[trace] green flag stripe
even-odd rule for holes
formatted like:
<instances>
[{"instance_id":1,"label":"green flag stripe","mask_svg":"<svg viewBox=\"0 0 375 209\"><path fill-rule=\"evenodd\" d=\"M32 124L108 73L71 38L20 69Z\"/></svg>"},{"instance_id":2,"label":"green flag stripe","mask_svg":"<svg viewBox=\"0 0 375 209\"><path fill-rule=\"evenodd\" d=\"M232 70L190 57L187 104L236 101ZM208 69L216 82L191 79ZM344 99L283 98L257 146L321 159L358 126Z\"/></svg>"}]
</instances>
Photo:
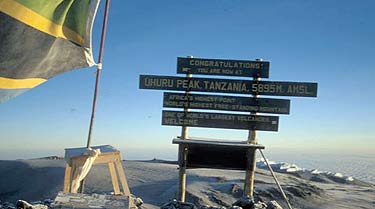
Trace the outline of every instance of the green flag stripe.
<instances>
[{"instance_id":1,"label":"green flag stripe","mask_svg":"<svg viewBox=\"0 0 375 209\"><path fill-rule=\"evenodd\" d=\"M72 41L80 45L88 46L90 42L89 40L84 41L84 38L74 31L64 26L57 24L19 3L15 1L5 0L0 0L0 11L16 19L21 22L39 30L55 37L59 37L67 39ZM89 33L86 31L87 34L91 34Z\"/></svg>"},{"instance_id":2,"label":"green flag stripe","mask_svg":"<svg viewBox=\"0 0 375 209\"><path fill-rule=\"evenodd\" d=\"M91 0L31 0L14 0L21 4L42 16L50 20L55 23L66 27L77 33L82 36L86 35L85 34L85 26L87 18L89 7Z\"/></svg>"},{"instance_id":3,"label":"green flag stripe","mask_svg":"<svg viewBox=\"0 0 375 209\"><path fill-rule=\"evenodd\" d=\"M60 38L56 38L48 34L44 33L17 20L1 12L0 13L0 29L1 27L0 36L0 77L15 79L36 78L48 79L58 74L77 68L87 67L93 65L94 63L91 52L91 50L77 45L65 39Z\"/></svg>"}]
</instances>

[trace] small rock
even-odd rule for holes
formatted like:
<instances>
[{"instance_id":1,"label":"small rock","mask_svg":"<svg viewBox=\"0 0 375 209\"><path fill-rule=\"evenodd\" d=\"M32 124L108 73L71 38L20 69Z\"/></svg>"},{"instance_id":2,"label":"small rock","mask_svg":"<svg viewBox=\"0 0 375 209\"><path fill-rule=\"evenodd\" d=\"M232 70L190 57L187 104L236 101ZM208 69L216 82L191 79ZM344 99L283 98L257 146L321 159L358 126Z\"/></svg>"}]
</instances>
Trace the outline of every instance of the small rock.
<instances>
[{"instance_id":1,"label":"small rock","mask_svg":"<svg viewBox=\"0 0 375 209\"><path fill-rule=\"evenodd\" d=\"M48 206L41 204L31 204L23 200L18 200L16 204L16 208L19 209L48 209Z\"/></svg>"},{"instance_id":2,"label":"small rock","mask_svg":"<svg viewBox=\"0 0 375 209\"><path fill-rule=\"evenodd\" d=\"M273 200L274 201L271 201L267 203L267 209L283 209L277 202Z\"/></svg>"},{"instance_id":3,"label":"small rock","mask_svg":"<svg viewBox=\"0 0 375 209\"><path fill-rule=\"evenodd\" d=\"M266 204L263 202L259 202L261 201L257 202L254 206L255 209L267 209L267 204Z\"/></svg>"},{"instance_id":4,"label":"small rock","mask_svg":"<svg viewBox=\"0 0 375 209\"><path fill-rule=\"evenodd\" d=\"M18 200L16 204L16 208L19 209L32 209L32 205L27 202L23 200Z\"/></svg>"},{"instance_id":5,"label":"small rock","mask_svg":"<svg viewBox=\"0 0 375 209\"><path fill-rule=\"evenodd\" d=\"M139 207L144 203L142 199L138 197L134 199L134 204L138 207Z\"/></svg>"},{"instance_id":6,"label":"small rock","mask_svg":"<svg viewBox=\"0 0 375 209\"><path fill-rule=\"evenodd\" d=\"M226 209L228 208L221 206L223 207L218 207L206 205L204 206L202 206L198 209Z\"/></svg>"},{"instance_id":7,"label":"small rock","mask_svg":"<svg viewBox=\"0 0 375 209\"><path fill-rule=\"evenodd\" d=\"M51 199L45 199L43 202L44 205L50 206L53 202L53 200Z\"/></svg>"},{"instance_id":8,"label":"small rock","mask_svg":"<svg viewBox=\"0 0 375 209\"><path fill-rule=\"evenodd\" d=\"M239 200L234 203L233 202L233 206L238 206L243 208L244 209L254 209L254 205L255 203L253 199L247 197L243 197L239 199Z\"/></svg>"},{"instance_id":9,"label":"small rock","mask_svg":"<svg viewBox=\"0 0 375 209\"><path fill-rule=\"evenodd\" d=\"M237 184L232 184L231 190L230 191L233 196L237 198L242 197L243 195L243 189Z\"/></svg>"},{"instance_id":10,"label":"small rock","mask_svg":"<svg viewBox=\"0 0 375 209\"><path fill-rule=\"evenodd\" d=\"M238 206L232 206L227 209L244 209L242 207Z\"/></svg>"},{"instance_id":11,"label":"small rock","mask_svg":"<svg viewBox=\"0 0 375 209\"><path fill-rule=\"evenodd\" d=\"M196 206L194 204L186 202L181 202L174 199L174 200L171 201L165 204L160 207L162 209L196 209Z\"/></svg>"}]
</instances>

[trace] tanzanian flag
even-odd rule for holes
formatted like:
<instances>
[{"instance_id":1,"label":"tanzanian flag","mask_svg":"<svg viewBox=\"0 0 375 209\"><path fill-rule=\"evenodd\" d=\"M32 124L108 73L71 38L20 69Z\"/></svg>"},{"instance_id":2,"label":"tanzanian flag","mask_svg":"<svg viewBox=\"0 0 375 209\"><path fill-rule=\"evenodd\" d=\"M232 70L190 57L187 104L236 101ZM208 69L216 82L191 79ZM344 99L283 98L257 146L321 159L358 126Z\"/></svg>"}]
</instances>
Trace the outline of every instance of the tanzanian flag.
<instances>
[{"instance_id":1,"label":"tanzanian flag","mask_svg":"<svg viewBox=\"0 0 375 209\"><path fill-rule=\"evenodd\" d=\"M91 66L95 64L92 54L91 39L92 28L93 22L98 6L100 0L0 0L0 103L8 100L34 87L59 74L73 69L87 67Z\"/></svg>"}]
</instances>

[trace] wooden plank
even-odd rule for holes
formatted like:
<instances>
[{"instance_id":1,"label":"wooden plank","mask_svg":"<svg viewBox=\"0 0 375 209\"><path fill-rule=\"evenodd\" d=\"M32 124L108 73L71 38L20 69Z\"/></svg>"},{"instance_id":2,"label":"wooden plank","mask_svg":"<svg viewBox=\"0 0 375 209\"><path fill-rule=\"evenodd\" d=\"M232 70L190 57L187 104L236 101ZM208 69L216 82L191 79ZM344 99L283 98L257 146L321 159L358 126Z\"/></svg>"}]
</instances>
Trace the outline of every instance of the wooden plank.
<instances>
[{"instance_id":1,"label":"wooden plank","mask_svg":"<svg viewBox=\"0 0 375 209\"><path fill-rule=\"evenodd\" d=\"M64 179L64 184L63 191L65 192L69 192L70 188L70 184L71 172L71 166L68 164L66 164L65 174Z\"/></svg>"},{"instance_id":2,"label":"wooden plank","mask_svg":"<svg viewBox=\"0 0 375 209\"><path fill-rule=\"evenodd\" d=\"M276 114L289 114L290 110L290 100L281 99L259 98L255 98L232 96L213 95L201 94L193 94L175 93L165 92L164 94L163 107L176 108L206 109L215 110L233 111L248 112L256 112Z\"/></svg>"},{"instance_id":3,"label":"wooden plank","mask_svg":"<svg viewBox=\"0 0 375 209\"><path fill-rule=\"evenodd\" d=\"M130 197L130 192L126 177L123 169L121 161L116 161L115 164L116 167L119 175L120 182L122 186L123 192L124 190L124 195L128 197Z\"/></svg>"},{"instance_id":4,"label":"wooden plank","mask_svg":"<svg viewBox=\"0 0 375 209\"><path fill-rule=\"evenodd\" d=\"M80 147L76 148L66 148L65 151L65 159L67 162L67 163L71 165L71 160L72 158L87 157L87 148L85 147ZM112 153L118 152L120 151L110 145L103 145L99 146L91 146L92 149L100 149L101 155L111 154ZM86 159L82 159L80 160L84 160Z\"/></svg>"},{"instance_id":5,"label":"wooden plank","mask_svg":"<svg viewBox=\"0 0 375 209\"><path fill-rule=\"evenodd\" d=\"M116 195L120 195L121 194L119 186L118 179L116 173L115 166L114 168L114 163L112 162L108 162L108 165L110 174L113 187L114 191L115 196Z\"/></svg>"},{"instance_id":6,"label":"wooden plank","mask_svg":"<svg viewBox=\"0 0 375 209\"><path fill-rule=\"evenodd\" d=\"M286 96L309 97L317 97L317 83L305 82L294 82L272 81L237 80L233 79L223 79L201 78L190 78L170 76L142 75L140 75L140 83L139 87L142 89L167 90L184 91L216 92L221 93L246 94L272 95L273 96Z\"/></svg>"},{"instance_id":7,"label":"wooden plank","mask_svg":"<svg viewBox=\"0 0 375 209\"><path fill-rule=\"evenodd\" d=\"M235 114L213 113L196 112L192 112L170 111L164 110L162 113L162 125L179 126L201 127L210 128L238 129L249 130L278 131L278 116L269 116L251 115Z\"/></svg>"},{"instance_id":8,"label":"wooden plank","mask_svg":"<svg viewBox=\"0 0 375 209\"><path fill-rule=\"evenodd\" d=\"M93 165L98 164L105 164L109 162L121 161L119 155L120 157L120 152L113 152L111 153L103 153L99 154L95 161L94 161ZM71 158L72 165L73 164L74 164L78 166L82 166L85 162L88 157L88 155L82 155L80 156L76 156Z\"/></svg>"},{"instance_id":9,"label":"wooden plank","mask_svg":"<svg viewBox=\"0 0 375 209\"><path fill-rule=\"evenodd\" d=\"M119 156L121 156L120 152L112 152L114 153L110 153L100 154L96 160L95 159L94 164L99 164L111 162L121 161L121 157Z\"/></svg>"},{"instance_id":10,"label":"wooden plank","mask_svg":"<svg viewBox=\"0 0 375 209\"><path fill-rule=\"evenodd\" d=\"M177 73L182 74L200 74L209 75L232 76L255 77L269 78L269 70L270 62L264 61L235 60L221 59L192 58L177 57Z\"/></svg>"}]
</instances>

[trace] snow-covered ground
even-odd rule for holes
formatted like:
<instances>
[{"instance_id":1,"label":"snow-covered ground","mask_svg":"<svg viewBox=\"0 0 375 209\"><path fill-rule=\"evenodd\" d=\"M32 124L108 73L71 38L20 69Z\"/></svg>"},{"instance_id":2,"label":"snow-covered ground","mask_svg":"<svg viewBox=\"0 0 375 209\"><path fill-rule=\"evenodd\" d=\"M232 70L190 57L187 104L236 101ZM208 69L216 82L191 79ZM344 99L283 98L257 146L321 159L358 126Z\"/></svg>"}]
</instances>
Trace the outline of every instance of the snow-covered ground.
<instances>
[{"instance_id":1,"label":"snow-covered ground","mask_svg":"<svg viewBox=\"0 0 375 209\"><path fill-rule=\"evenodd\" d=\"M374 185L354 178L337 173L322 172L315 170L302 169L297 166L286 163L272 163L272 167L281 183L294 208L314 209L325 208L375 208L375 189ZM60 159L38 159L34 160L0 161L0 201L16 202L19 198L30 202L39 200L52 199L56 196L57 192L62 190L65 161ZM177 165L167 162L155 160L156 161L124 161L125 172L130 186L131 192L135 195L143 199L145 208L157 208L176 197L178 173ZM193 169L188 171L187 182L187 200L198 205L229 206L241 197L243 192L244 171L237 171L203 169ZM255 181L255 201L264 201L277 200L281 205L286 206L272 178L263 161L259 161ZM112 187L109 176L109 171L105 165L96 165L88 175L86 183L86 193L110 193Z\"/></svg>"},{"instance_id":2,"label":"snow-covered ground","mask_svg":"<svg viewBox=\"0 0 375 209\"><path fill-rule=\"evenodd\" d=\"M308 169L311 170L317 169L321 171L327 171L337 173L341 173L344 175L352 176L355 178L365 181L370 182L375 184L375 153L363 153L343 152L341 153L333 152L305 151L291 149L289 150L275 150L265 150L266 157L273 160L277 160L279 162L286 162L293 163Z\"/></svg>"},{"instance_id":3,"label":"snow-covered ground","mask_svg":"<svg viewBox=\"0 0 375 209\"><path fill-rule=\"evenodd\" d=\"M338 173L326 171L321 171L317 169L314 169L310 170L305 168L301 168L297 165L284 162L278 163L271 161L268 160L268 164L271 166L272 170L281 173L289 173L303 175L308 175L310 174L311 176L309 180L313 180L319 178L323 176L334 181L341 183L349 183L349 184L355 181L354 177L350 176L343 175L342 173ZM264 169L268 169L266 161L262 158L258 160L257 161L257 167L260 168Z\"/></svg>"}]
</instances>

